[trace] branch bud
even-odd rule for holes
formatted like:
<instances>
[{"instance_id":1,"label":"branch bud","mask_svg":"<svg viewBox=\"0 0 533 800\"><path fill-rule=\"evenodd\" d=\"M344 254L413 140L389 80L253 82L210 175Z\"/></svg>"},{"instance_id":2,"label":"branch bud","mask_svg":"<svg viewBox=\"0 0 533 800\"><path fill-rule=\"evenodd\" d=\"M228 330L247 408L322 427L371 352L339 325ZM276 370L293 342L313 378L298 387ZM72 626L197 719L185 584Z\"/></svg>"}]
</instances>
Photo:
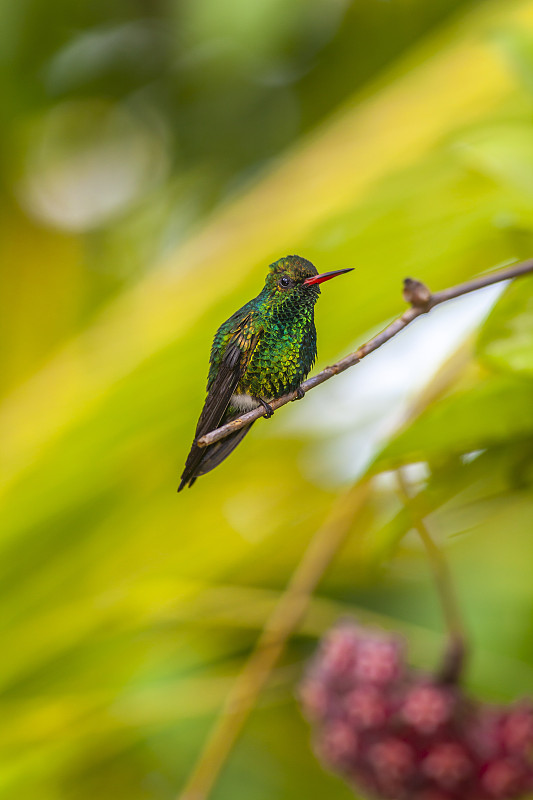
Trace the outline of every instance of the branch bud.
<instances>
[{"instance_id":1,"label":"branch bud","mask_svg":"<svg viewBox=\"0 0 533 800\"><path fill-rule=\"evenodd\" d=\"M404 281L403 296L406 302L417 308L426 308L430 303L432 296L430 291L426 285L419 281L411 278L405 278Z\"/></svg>"}]
</instances>

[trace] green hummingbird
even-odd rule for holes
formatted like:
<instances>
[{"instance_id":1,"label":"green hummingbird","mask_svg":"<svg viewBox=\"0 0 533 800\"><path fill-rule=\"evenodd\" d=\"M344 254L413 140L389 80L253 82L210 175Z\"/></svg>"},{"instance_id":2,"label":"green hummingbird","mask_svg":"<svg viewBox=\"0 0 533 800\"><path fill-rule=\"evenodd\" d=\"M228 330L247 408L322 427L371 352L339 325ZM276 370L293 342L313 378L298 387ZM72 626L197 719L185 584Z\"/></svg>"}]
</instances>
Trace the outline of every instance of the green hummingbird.
<instances>
[{"instance_id":1,"label":"green hummingbird","mask_svg":"<svg viewBox=\"0 0 533 800\"><path fill-rule=\"evenodd\" d=\"M288 255L270 265L263 290L221 325L215 335L211 351L206 400L198 422L194 441L185 465L178 491L219 465L234 449L250 429L251 424L234 432L224 439L201 449L196 443L200 437L256 407L263 406L267 418L274 414L269 402L291 392L298 392L298 397L304 397L300 387L313 365L317 354L314 306L320 293L319 284L352 270L344 269L320 274L311 262L297 255Z\"/></svg>"}]
</instances>

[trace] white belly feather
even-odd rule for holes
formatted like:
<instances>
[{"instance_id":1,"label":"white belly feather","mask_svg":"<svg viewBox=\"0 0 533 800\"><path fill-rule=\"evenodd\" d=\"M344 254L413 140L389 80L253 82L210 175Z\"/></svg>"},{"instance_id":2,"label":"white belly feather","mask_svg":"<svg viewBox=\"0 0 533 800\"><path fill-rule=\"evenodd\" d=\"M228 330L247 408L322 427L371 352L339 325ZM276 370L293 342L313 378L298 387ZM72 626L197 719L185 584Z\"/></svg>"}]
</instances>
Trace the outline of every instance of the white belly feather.
<instances>
[{"instance_id":1,"label":"white belly feather","mask_svg":"<svg viewBox=\"0 0 533 800\"><path fill-rule=\"evenodd\" d=\"M230 405L236 408L240 411L245 412L249 411L259 406L260 404L257 400L250 395L246 393L242 393L240 394L232 394L230 401ZM270 400L265 398L267 403Z\"/></svg>"}]
</instances>

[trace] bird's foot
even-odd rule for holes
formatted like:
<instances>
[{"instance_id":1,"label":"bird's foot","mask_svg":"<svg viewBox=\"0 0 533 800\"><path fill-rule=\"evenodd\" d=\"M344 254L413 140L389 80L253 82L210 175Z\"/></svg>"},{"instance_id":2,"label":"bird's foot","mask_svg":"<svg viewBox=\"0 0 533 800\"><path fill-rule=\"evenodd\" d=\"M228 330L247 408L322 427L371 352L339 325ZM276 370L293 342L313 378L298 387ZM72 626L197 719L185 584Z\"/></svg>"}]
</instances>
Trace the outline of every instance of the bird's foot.
<instances>
[{"instance_id":1,"label":"bird's foot","mask_svg":"<svg viewBox=\"0 0 533 800\"><path fill-rule=\"evenodd\" d=\"M301 386L299 386L296 391L296 395L293 399L292 402L303 399L305 397L305 393Z\"/></svg>"},{"instance_id":2,"label":"bird's foot","mask_svg":"<svg viewBox=\"0 0 533 800\"><path fill-rule=\"evenodd\" d=\"M264 400L261 397L257 397L258 402L262 405L265 411L264 417L268 419L269 418L273 416L274 412L274 411L270 405Z\"/></svg>"}]
</instances>

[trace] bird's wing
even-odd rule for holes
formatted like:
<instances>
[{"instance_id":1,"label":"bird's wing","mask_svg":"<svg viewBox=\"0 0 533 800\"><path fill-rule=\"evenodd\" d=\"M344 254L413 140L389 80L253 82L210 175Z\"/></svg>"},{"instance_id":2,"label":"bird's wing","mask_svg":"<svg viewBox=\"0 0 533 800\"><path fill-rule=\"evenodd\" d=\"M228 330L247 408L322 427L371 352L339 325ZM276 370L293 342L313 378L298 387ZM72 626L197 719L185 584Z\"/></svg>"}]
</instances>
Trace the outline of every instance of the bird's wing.
<instances>
[{"instance_id":1,"label":"bird's wing","mask_svg":"<svg viewBox=\"0 0 533 800\"><path fill-rule=\"evenodd\" d=\"M191 487L197 476L202 473L202 465L212 454L212 447L200 448L195 441L208 432L217 428L222 420L232 395L243 375L263 332L251 312L229 331L229 340L220 359L214 365L214 373L208 384L208 394L197 425L195 438L187 459L178 490L179 492L188 482ZM234 443L231 448L217 449L229 453L248 430L244 428L242 433L238 431L239 436L234 438ZM219 457L218 461L213 459L213 466L221 460Z\"/></svg>"},{"instance_id":2,"label":"bird's wing","mask_svg":"<svg viewBox=\"0 0 533 800\"><path fill-rule=\"evenodd\" d=\"M260 339L262 332L262 328L258 330L254 316L250 312L233 331L221 358L213 380L209 383L208 394L197 425L196 434L196 439L214 429L219 425L234 392L247 367L254 350Z\"/></svg>"}]
</instances>

